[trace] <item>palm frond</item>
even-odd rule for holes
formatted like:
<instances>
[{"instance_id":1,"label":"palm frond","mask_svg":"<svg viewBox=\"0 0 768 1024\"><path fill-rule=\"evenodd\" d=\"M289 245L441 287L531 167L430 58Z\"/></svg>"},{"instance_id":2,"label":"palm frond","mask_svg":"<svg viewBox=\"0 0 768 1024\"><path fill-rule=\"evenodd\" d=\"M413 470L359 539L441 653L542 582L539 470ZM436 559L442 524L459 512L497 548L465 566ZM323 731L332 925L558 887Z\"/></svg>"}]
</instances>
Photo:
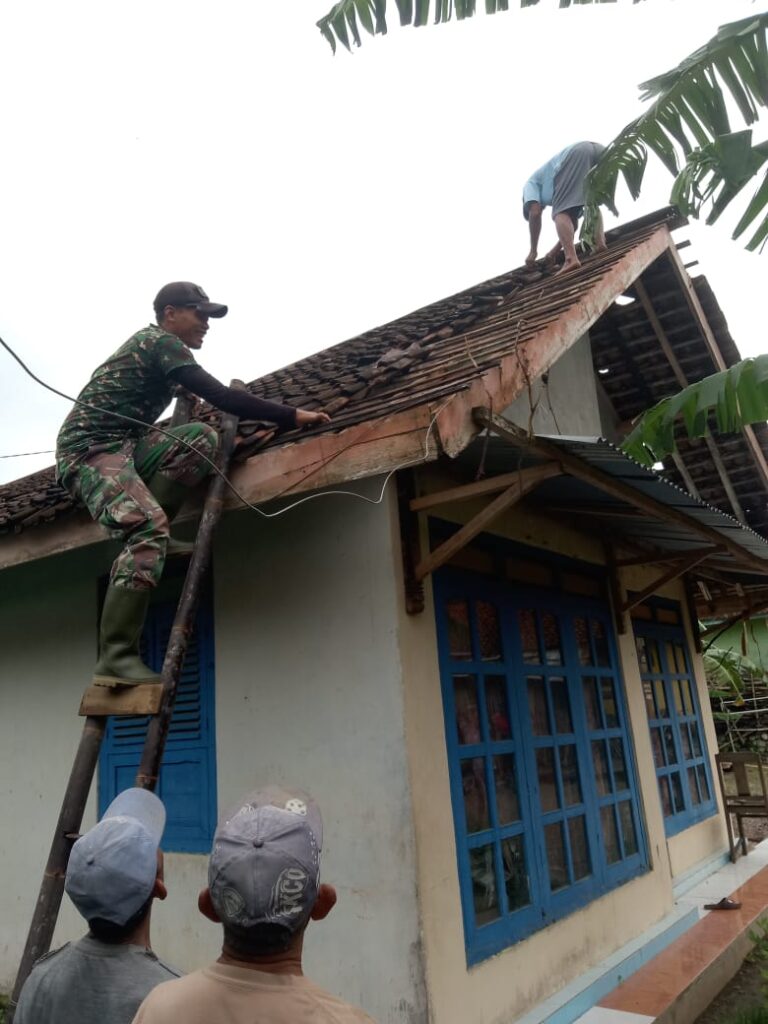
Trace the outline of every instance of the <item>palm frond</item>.
<instances>
[{"instance_id":1,"label":"palm frond","mask_svg":"<svg viewBox=\"0 0 768 1024\"><path fill-rule=\"evenodd\" d=\"M339 42L349 51L353 45L360 46L362 41L360 27L371 35L387 33L387 0L339 0L316 24L335 54ZM424 26L431 20L436 24L447 22L454 18L460 20L474 16L476 12L476 0L394 0L401 25ZM485 0L485 13L490 14L509 10L511 0ZM617 0L559 0L559 6L564 9L574 4L613 3ZM519 0L519 7L525 8L537 5L541 0Z\"/></svg>"},{"instance_id":2,"label":"palm frond","mask_svg":"<svg viewBox=\"0 0 768 1024\"><path fill-rule=\"evenodd\" d=\"M639 462L647 466L663 458L675 449L675 423L681 418L686 433L691 438L704 436L708 430L709 415L714 413L719 433L735 432L747 425L768 419L768 353L743 360L728 369L705 378L662 400L646 412L622 445L624 451Z\"/></svg>"},{"instance_id":3,"label":"palm frond","mask_svg":"<svg viewBox=\"0 0 768 1024\"><path fill-rule=\"evenodd\" d=\"M697 217L705 203L714 203L708 220L716 220L768 159L766 144L751 147L751 132L732 131L726 100L730 95L746 125L752 125L758 118L761 108L768 107L768 12L763 13L722 26L711 40L688 56L675 68L640 85L641 99L654 101L642 115L627 125L608 147L588 177L583 236L588 245L595 235L599 205L605 205L616 214L615 195L620 174L624 178L632 198L638 198L650 149L676 178L671 197L689 214ZM754 249L768 237L768 182L763 182L733 236L737 237L762 214L763 219L747 247Z\"/></svg>"}]
</instances>

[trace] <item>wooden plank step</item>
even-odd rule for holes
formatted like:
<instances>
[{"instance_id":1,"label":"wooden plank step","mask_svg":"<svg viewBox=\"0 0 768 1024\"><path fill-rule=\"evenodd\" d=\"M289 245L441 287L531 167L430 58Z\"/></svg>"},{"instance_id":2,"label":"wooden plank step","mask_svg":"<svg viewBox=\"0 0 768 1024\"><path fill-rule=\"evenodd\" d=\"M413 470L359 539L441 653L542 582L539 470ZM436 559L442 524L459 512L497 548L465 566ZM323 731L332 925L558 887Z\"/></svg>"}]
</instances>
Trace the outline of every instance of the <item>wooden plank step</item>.
<instances>
[{"instance_id":1,"label":"wooden plank step","mask_svg":"<svg viewBox=\"0 0 768 1024\"><path fill-rule=\"evenodd\" d=\"M104 686L91 685L84 691L79 711L79 716L121 716L154 715L159 711L163 687L159 684L141 684L136 686L112 689Z\"/></svg>"}]
</instances>

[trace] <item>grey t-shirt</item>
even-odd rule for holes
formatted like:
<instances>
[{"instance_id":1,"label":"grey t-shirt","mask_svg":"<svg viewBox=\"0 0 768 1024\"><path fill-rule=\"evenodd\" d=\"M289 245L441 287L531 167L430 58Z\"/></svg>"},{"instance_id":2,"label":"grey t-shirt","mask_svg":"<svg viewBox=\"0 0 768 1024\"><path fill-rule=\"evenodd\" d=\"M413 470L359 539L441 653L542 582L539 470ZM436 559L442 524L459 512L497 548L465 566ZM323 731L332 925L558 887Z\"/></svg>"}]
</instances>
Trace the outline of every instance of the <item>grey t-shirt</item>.
<instances>
[{"instance_id":1,"label":"grey t-shirt","mask_svg":"<svg viewBox=\"0 0 768 1024\"><path fill-rule=\"evenodd\" d=\"M149 948L133 945L110 945L87 935L74 943L69 943L38 961L31 972L21 991L14 1024L129 1024L147 994L158 984L181 976L181 972L163 962Z\"/></svg>"}]
</instances>

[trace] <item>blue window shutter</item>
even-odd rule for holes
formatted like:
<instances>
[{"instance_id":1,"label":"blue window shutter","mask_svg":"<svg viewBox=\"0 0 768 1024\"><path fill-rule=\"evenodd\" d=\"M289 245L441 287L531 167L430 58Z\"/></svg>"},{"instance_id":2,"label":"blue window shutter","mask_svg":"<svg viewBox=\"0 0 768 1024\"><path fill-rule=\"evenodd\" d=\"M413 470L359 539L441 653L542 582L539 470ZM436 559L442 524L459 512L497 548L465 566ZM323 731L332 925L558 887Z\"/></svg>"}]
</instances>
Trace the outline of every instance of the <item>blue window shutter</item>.
<instances>
[{"instance_id":1,"label":"blue window shutter","mask_svg":"<svg viewBox=\"0 0 768 1024\"><path fill-rule=\"evenodd\" d=\"M213 619L210 604L203 604L199 610L178 687L175 706L161 768L157 792L165 804L168 817L162 846L165 851L207 853L210 849L216 822L216 782ZM148 722L147 717L109 718L99 766L99 815L103 813L117 793L133 785L140 760ZM150 607L142 644L145 659L156 670L160 670L175 611L175 603L161 603Z\"/></svg>"}]
</instances>

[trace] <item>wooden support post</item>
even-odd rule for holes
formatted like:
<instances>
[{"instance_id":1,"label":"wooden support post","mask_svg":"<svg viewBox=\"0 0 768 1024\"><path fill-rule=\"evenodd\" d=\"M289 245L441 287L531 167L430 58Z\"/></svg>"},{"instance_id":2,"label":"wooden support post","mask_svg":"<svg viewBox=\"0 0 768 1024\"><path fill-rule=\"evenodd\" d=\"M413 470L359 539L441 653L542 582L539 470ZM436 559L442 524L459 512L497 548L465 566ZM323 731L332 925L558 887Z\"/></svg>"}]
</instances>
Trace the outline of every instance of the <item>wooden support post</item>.
<instances>
[{"instance_id":1,"label":"wooden support post","mask_svg":"<svg viewBox=\"0 0 768 1024\"><path fill-rule=\"evenodd\" d=\"M154 791L157 784L163 754L172 716L178 682L181 672L199 601L201 585L210 564L214 530L222 513L224 496L227 485L218 473L210 482L193 552L169 637L161 674L162 693L160 710L149 722L140 764L135 781L136 786ZM238 416L224 414L217 455L217 465L221 472L227 473L236 438ZM244 388L244 383L234 380L231 386Z\"/></svg>"},{"instance_id":2,"label":"wooden support post","mask_svg":"<svg viewBox=\"0 0 768 1024\"><path fill-rule=\"evenodd\" d=\"M624 604L618 566L613 545L605 542L604 547L611 605L614 617L614 622L617 634L622 635L626 634L626 624L623 608Z\"/></svg>"},{"instance_id":3,"label":"wooden support post","mask_svg":"<svg viewBox=\"0 0 768 1024\"><path fill-rule=\"evenodd\" d=\"M416 568L416 577L420 580L446 562L500 515L546 479L561 473L559 466L553 463L545 463L544 465L533 467L518 474L516 482L505 490L464 526L436 549L420 561Z\"/></svg>"},{"instance_id":4,"label":"wooden support post","mask_svg":"<svg viewBox=\"0 0 768 1024\"><path fill-rule=\"evenodd\" d=\"M412 509L415 492L415 481L413 469L401 469L396 475L401 551L404 583L406 612L410 615L418 614L424 611L425 604L423 583L416 576L415 568L421 559L421 554L419 517Z\"/></svg>"}]
</instances>

